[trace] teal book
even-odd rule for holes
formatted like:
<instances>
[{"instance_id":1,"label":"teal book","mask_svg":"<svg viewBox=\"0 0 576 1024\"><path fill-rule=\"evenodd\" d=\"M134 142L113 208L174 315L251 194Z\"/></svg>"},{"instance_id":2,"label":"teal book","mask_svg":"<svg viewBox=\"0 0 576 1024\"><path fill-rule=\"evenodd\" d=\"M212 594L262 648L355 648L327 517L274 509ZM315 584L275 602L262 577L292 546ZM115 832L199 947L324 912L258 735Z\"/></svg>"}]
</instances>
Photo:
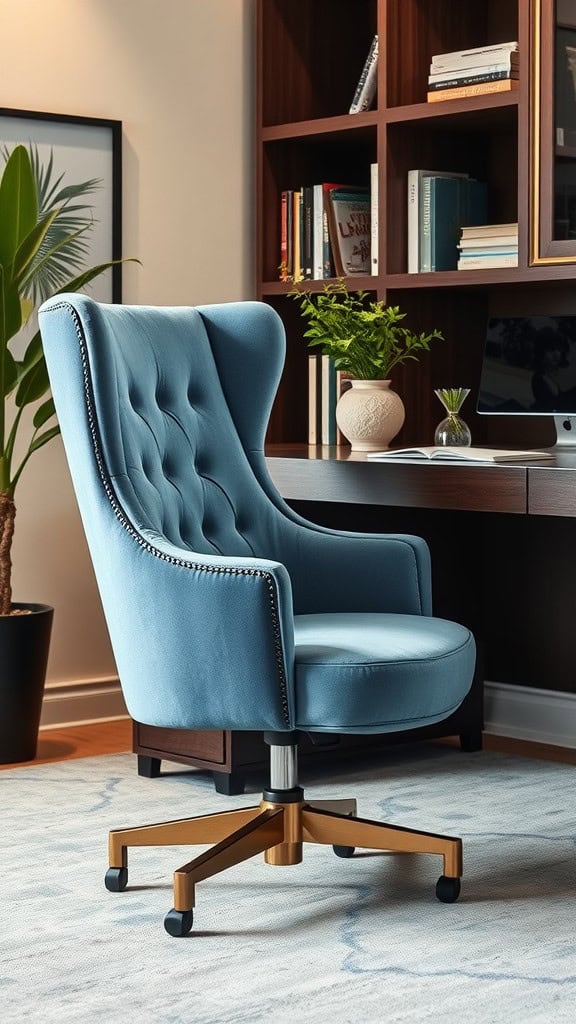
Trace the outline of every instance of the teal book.
<instances>
[{"instance_id":1,"label":"teal book","mask_svg":"<svg viewBox=\"0 0 576 1024\"><path fill-rule=\"evenodd\" d=\"M458 269L459 245L462 227L487 223L487 187L485 182L480 182L473 179L440 177L430 176L429 207L423 228L422 249L422 271L444 271Z\"/></svg>"}]
</instances>

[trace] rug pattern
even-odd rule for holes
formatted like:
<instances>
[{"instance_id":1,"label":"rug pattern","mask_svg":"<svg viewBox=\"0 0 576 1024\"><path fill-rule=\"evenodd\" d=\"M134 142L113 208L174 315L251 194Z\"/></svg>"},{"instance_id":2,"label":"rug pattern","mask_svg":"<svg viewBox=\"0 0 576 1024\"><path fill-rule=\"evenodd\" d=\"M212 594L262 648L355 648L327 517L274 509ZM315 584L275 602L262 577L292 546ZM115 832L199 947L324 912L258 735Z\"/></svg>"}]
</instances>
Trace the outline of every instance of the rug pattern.
<instances>
[{"instance_id":1,"label":"rug pattern","mask_svg":"<svg viewBox=\"0 0 576 1024\"><path fill-rule=\"evenodd\" d=\"M576 825L573 804L575 767L482 752L474 754L430 746L389 750L376 762L355 763L302 773L308 799L358 796L360 815L463 837L464 871L461 899L451 906L437 903L433 889L441 868L441 858L361 852L349 861L336 858L328 847L306 846L303 865L291 867L267 867L260 856L198 885L194 930L185 939L172 939L163 931L163 916L172 905L171 872L193 855L189 848L130 850L128 890L111 895L103 888L108 829L257 804L259 792L228 798L215 793L209 775L179 771L173 764L159 780L138 778L133 755L124 754L0 772L3 886L0 908L0 1021L54 1024L105 1021L126 1024L239 1024L319 1022L358 1024L460 1020L468 1024L573 1024L576 1019Z\"/></svg>"}]
</instances>

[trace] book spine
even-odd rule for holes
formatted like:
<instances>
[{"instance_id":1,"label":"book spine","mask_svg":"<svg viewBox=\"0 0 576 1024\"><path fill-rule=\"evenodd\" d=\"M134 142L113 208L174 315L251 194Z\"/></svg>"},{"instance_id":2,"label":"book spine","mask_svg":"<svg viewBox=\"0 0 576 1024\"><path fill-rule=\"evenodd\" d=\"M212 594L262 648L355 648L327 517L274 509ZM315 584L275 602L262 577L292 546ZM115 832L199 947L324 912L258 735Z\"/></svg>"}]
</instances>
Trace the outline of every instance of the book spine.
<instances>
[{"instance_id":1,"label":"book spine","mask_svg":"<svg viewBox=\"0 0 576 1024\"><path fill-rule=\"evenodd\" d=\"M429 79L428 86L429 91L436 91L443 89L458 87L482 83L509 79L518 77L510 73L510 70L482 73L465 76L452 76Z\"/></svg>"},{"instance_id":2,"label":"book spine","mask_svg":"<svg viewBox=\"0 0 576 1024\"><path fill-rule=\"evenodd\" d=\"M324 278L324 220L323 197L323 189L321 184L315 184L313 187L312 206L313 236L313 279L320 280Z\"/></svg>"},{"instance_id":3,"label":"book spine","mask_svg":"<svg viewBox=\"0 0 576 1024\"><path fill-rule=\"evenodd\" d=\"M312 213L313 191L312 186L303 186L302 191L302 221L303 243L303 275L304 279L311 280L313 277L313 220Z\"/></svg>"},{"instance_id":4,"label":"book spine","mask_svg":"<svg viewBox=\"0 0 576 1024\"><path fill-rule=\"evenodd\" d=\"M508 60L495 63L491 63L472 65L468 67L459 66L435 68L434 65L430 65L430 69L428 81L433 82L439 80L448 78L453 79L460 79L476 75L484 75L499 72L506 72L509 76L517 73L518 67L517 63Z\"/></svg>"},{"instance_id":5,"label":"book spine","mask_svg":"<svg viewBox=\"0 0 576 1024\"><path fill-rule=\"evenodd\" d=\"M460 258L465 260L469 258L481 256L497 256L518 254L518 247L516 243L509 245L485 245L469 247L459 246L460 252Z\"/></svg>"},{"instance_id":6,"label":"book spine","mask_svg":"<svg viewBox=\"0 0 576 1024\"><path fill-rule=\"evenodd\" d=\"M481 236L488 236L496 238L502 235L514 235L517 240L518 236L518 223L511 223L507 224L484 224L476 226L462 226L462 238L473 238Z\"/></svg>"},{"instance_id":7,"label":"book spine","mask_svg":"<svg viewBox=\"0 0 576 1024\"><path fill-rule=\"evenodd\" d=\"M370 213L371 219L370 262L372 275L377 275L379 270L379 239L378 216L378 164L373 162L370 166Z\"/></svg>"},{"instance_id":8,"label":"book spine","mask_svg":"<svg viewBox=\"0 0 576 1024\"><path fill-rule=\"evenodd\" d=\"M286 280L289 276L290 270L288 264L289 255L288 250L288 195L287 190L283 190L281 194L280 239L280 280Z\"/></svg>"},{"instance_id":9,"label":"book spine","mask_svg":"<svg viewBox=\"0 0 576 1024\"><path fill-rule=\"evenodd\" d=\"M302 198L300 190L293 190L293 219L292 226L293 248L293 275L296 280L302 280L302 264L301 241L301 200Z\"/></svg>"},{"instance_id":10,"label":"book spine","mask_svg":"<svg viewBox=\"0 0 576 1024\"><path fill-rule=\"evenodd\" d=\"M449 52L440 54L432 55L432 64L461 60L465 58L483 58L485 55L514 53L518 51L518 41L512 41L510 42L502 43L463 50Z\"/></svg>"},{"instance_id":11,"label":"book spine","mask_svg":"<svg viewBox=\"0 0 576 1024\"><path fill-rule=\"evenodd\" d=\"M475 257L461 258L458 261L458 270L493 269L503 267L518 267L518 257L516 253L504 256Z\"/></svg>"},{"instance_id":12,"label":"book spine","mask_svg":"<svg viewBox=\"0 0 576 1024\"><path fill-rule=\"evenodd\" d=\"M427 94L427 102L434 102L453 99L467 98L482 95L513 90L518 87L518 80L507 78L509 79L483 83L429 92Z\"/></svg>"},{"instance_id":13,"label":"book spine","mask_svg":"<svg viewBox=\"0 0 576 1024\"><path fill-rule=\"evenodd\" d=\"M462 235L459 243L460 249L467 250L475 248L492 249L495 247L517 248L518 244L518 235L487 235L467 236Z\"/></svg>"},{"instance_id":14,"label":"book spine","mask_svg":"<svg viewBox=\"0 0 576 1024\"><path fill-rule=\"evenodd\" d=\"M325 205L323 208L323 231L322 235L323 245L323 279L329 279L335 277L334 261L329 231L328 215Z\"/></svg>"},{"instance_id":15,"label":"book spine","mask_svg":"<svg viewBox=\"0 0 576 1024\"><path fill-rule=\"evenodd\" d=\"M419 228L420 232L419 245L419 272L431 272L431 202L432 180L430 175L422 178L421 187L420 218Z\"/></svg>"},{"instance_id":16,"label":"book spine","mask_svg":"<svg viewBox=\"0 0 576 1024\"><path fill-rule=\"evenodd\" d=\"M378 37L376 34L372 41L369 52L359 79L349 111L350 115L370 108L376 92L377 78L378 52Z\"/></svg>"},{"instance_id":17,"label":"book spine","mask_svg":"<svg viewBox=\"0 0 576 1024\"><path fill-rule=\"evenodd\" d=\"M322 355L321 360L321 373L322 377L321 390L321 444L326 445L336 445L336 422L335 418L336 396L336 371L333 361L326 355Z\"/></svg>"},{"instance_id":18,"label":"book spine","mask_svg":"<svg viewBox=\"0 0 576 1024\"><path fill-rule=\"evenodd\" d=\"M319 364L319 355L313 354L308 356L308 445L316 445L320 443L320 387Z\"/></svg>"},{"instance_id":19,"label":"book spine","mask_svg":"<svg viewBox=\"0 0 576 1024\"><path fill-rule=\"evenodd\" d=\"M407 223L407 251L408 263L407 267L408 273L419 273L419 196L421 172L415 169L408 170L408 200Z\"/></svg>"}]
</instances>

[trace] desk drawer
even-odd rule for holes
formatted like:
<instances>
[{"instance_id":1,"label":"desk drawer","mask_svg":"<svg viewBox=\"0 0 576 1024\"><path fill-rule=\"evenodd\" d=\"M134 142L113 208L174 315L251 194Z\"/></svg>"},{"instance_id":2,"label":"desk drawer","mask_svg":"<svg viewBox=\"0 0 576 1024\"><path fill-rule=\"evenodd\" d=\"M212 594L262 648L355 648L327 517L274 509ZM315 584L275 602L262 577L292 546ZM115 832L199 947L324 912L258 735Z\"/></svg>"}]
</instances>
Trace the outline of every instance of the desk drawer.
<instances>
[{"instance_id":1,"label":"desk drawer","mask_svg":"<svg viewBox=\"0 0 576 1024\"><path fill-rule=\"evenodd\" d=\"M528 472L528 513L534 515L549 515L565 517L576 517L576 475L573 471L556 468L538 469L530 468Z\"/></svg>"}]
</instances>

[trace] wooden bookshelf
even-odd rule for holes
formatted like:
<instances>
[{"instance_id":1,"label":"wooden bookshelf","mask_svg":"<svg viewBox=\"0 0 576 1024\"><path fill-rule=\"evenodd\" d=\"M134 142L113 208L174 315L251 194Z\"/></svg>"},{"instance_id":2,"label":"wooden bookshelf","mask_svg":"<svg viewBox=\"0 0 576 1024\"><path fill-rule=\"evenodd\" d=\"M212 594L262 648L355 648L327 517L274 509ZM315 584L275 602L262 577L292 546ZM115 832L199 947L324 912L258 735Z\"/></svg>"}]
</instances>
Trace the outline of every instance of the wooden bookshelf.
<instances>
[{"instance_id":1,"label":"wooden bookshelf","mask_svg":"<svg viewBox=\"0 0 576 1024\"><path fill-rule=\"evenodd\" d=\"M440 414L433 389L440 386L468 386L472 391L465 411L476 443L537 445L549 442L548 423L534 418L517 423L475 415L474 407L487 316L531 312L575 312L572 265L563 262L530 264L530 229L533 183L530 169L534 129L531 119L531 52L534 18L551 20L553 6L546 0L486 0L458 5L451 0L299 0L257 0L257 124L256 294L277 309L286 326L288 347L285 370L271 419L268 440L273 443L303 443L307 439L306 361L307 349L298 310L286 294L289 286L279 280L280 192L312 181L339 180L368 184L370 163L379 162L379 275L348 279L348 283L406 311L406 325L416 331L439 327L446 340L438 343L419 362L398 368L393 381L406 406L406 424L394 444L430 443ZM519 223L519 267L408 275L407 271L407 171L414 167L462 171L488 183L488 221ZM518 90L437 103L426 103L428 67L433 54L512 40L519 40L520 61ZM374 33L379 35L378 92L374 109L350 116L347 112ZM546 48L539 61L543 83L552 79ZM323 282L310 282L312 289L321 288Z\"/></svg>"}]
</instances>

